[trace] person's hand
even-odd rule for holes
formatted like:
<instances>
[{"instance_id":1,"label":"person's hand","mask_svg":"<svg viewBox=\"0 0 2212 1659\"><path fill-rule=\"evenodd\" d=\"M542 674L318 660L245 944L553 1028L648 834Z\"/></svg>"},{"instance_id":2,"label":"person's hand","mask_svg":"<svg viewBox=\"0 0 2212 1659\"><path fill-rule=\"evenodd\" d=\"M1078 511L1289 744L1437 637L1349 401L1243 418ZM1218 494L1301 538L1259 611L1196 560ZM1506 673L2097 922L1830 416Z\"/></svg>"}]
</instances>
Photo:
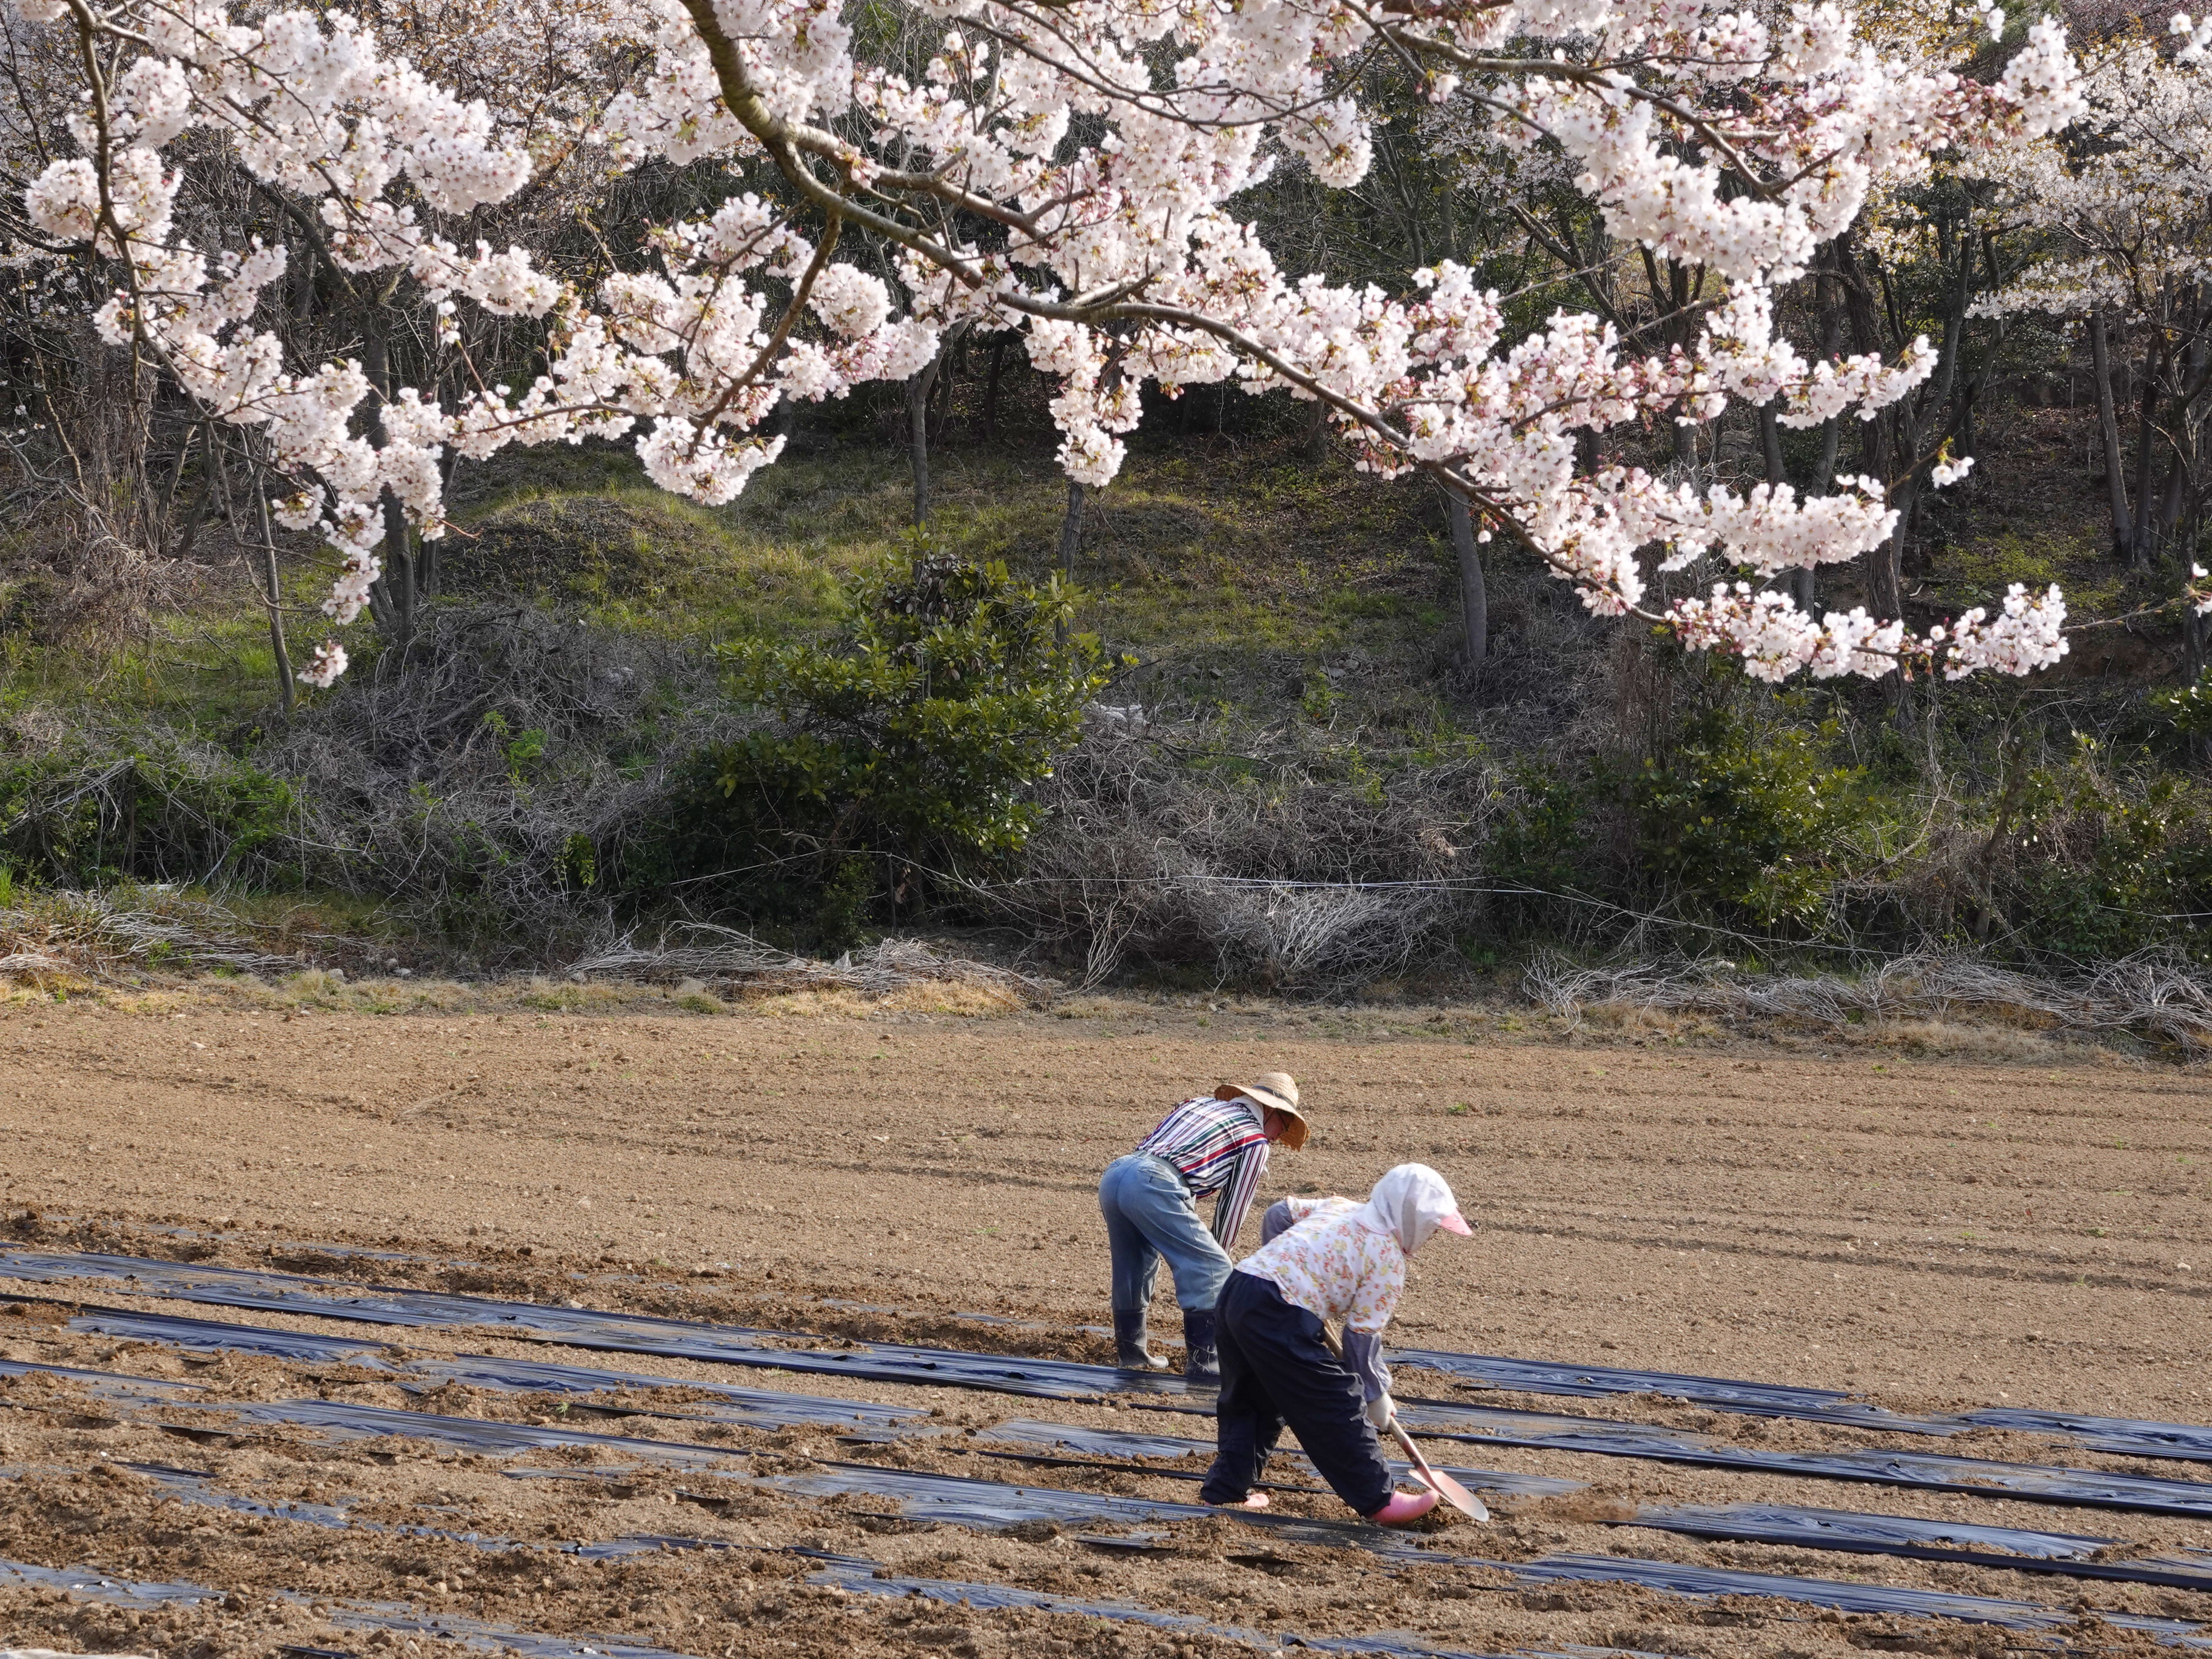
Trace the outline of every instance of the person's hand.
<instances>
[{"instance_id":1,"label":"person's hand","mask_svg":"<svg viewBox=\"0 0 2212 1659\"><path fill-rule=\"evenodd\" d=\"M1378 1433L1388 1433L1395 1417L1395 1401L1387 1392L1364 1403L1364 1413L1367 1419Z\"/></svg>"}]
</instances>

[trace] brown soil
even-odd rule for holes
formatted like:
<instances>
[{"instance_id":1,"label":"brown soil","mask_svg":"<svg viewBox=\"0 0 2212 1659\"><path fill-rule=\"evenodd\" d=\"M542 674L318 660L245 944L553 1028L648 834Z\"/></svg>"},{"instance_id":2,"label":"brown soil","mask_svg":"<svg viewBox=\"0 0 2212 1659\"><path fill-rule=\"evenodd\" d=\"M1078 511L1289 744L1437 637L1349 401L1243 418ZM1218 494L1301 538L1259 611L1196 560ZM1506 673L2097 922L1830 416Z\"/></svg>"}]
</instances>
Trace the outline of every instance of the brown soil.
<instances>
[{"instance_id":1,"label":"brown soil","mask_svg":"<svg viewBox=\"0 0 2212 1659\"><path fill-rule=\"evenodd\" d=\"M2205 1416L2212 1097L2200 1074L2106 1055L1984 1064L1736 1047L1644 1048L1470 1042L1455 1032L1334 1035L1325 1023L1114 1004L1076 1018L465 1016L404 1018L197 1010L173 1018L52 1004L0 1015L0 1128L15 1236L866 1335L1100 1358L1105 1278L1094 1178L1176 1097L1249 1071L1291 1070L1313 1108L1314 1146L1278 1162L1263 1191L1360 1190L1388 1164L1421 1158L1451 1178L1478 1234L1425 1252L1393 1333L1399 1342L1849 1388L1905 1409L2003 1403L2201 1421ZM213 1584L231 1600L187 1612L133 1615L0 1591L0 1641L195 1656L268 1651L281 1642L383 1652L274 1594L404 1601L538 1631L619 1635L692 1653L1207 1654L1249 1649L1058 1615L933 1609L805 1586L792 1544L867 1557L916 1576L988 1580L1320 1635L1403 1629L1436 1644L1490 1651L1580 1643L1718 1657L1891 1647L1994 1655L2026 1639L1982 1627L1828 1616L1769 1601L1691 1602L1611 1586L1516 1591L1494 1573L1440 1567L1394 1573L1356 1553L1263 1547L1231 1520L1167 1528L1168 1553L1131 1558L1073 1542L886 1524L846 1499L816 1503L745 1487L714 1509L681 1499L702 1478L645 1468L615 1480L509 1480L506 1462L403 1442L330 1443L282 1429L210 1447L188 1443L40 1376L0 1383L0 1557ZM1497 1525L1453 1528L1452 1547L1498 1559L1609 1552L2212 1620L2212 1596L1803 1550L1709 1543L1603 1524L1623 1504L1760 1499L2109 1534L2132 1553L2212 1546L2212 1525L1552 1454L1456 1447L1451 1461L1577 1477L1590 1492L1499 1505ZM811 1431L716 1431L787 1457L870 1455L990 1478L1190 1500L1190 1486L1139 1473L1037 1468L983 1457L960 1431L1022 1415L1202 1437L1204 1419L927 1389L722 1371L717 1380L927 1406L942 1431L866 1455ZM718 1538L745 1548L599 1565L183 1508L115 1462L189 1464L255 1498L348 1499L361 1519L492 1533L535 1544L647 1533ZM229 1357L212 1365L63 1329L46 1303L0 1319L0 1356L180 1376L237 1399L313 1395L410 1404L371 1373ZM1777 1445L1874 1444L1880 1437L1625 1401L1483 1395L1484 1401L1696 1426ZM2130 1463L2027 1436L1989 1434L1940 1449L2189 1477L2191 1465ZM402 1332L408 1350L508 1352L682 1377L708 1368ZM544 1415L549 1401L448 1388L422 1408L486 1416ZM623 1417L607 1431L697 1441L696 1423ZM421 1264L318 1253L316 1243L405 1251ZM1336 1515L1334 1498L1288 1494L1285 1508ZM1445 1395L1447 1379L1406 1376L1404 1392ZM311 1318L204 1314L317 1328Z\"/></svg>"}]
</instances>

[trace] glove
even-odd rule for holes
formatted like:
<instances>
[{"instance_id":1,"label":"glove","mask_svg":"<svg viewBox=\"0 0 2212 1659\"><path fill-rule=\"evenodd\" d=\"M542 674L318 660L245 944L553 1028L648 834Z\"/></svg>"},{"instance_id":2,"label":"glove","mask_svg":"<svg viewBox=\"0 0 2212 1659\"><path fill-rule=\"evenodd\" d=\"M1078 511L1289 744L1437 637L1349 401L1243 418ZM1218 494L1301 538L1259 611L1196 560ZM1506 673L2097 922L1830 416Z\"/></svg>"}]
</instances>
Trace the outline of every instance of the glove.
<instances>
[{"instance_id":1,"label":"glove","mask_svg":"<svg viewBox=\"0 0 2212 1659\"><path fill-rule=\"evenodd\" d=\"M1395 1417L1395 1402L1387 1392L1366 1402L1364 1409L1367 1419L1379 1434L1389 1432Z\"/></svg>"}]
</instances>

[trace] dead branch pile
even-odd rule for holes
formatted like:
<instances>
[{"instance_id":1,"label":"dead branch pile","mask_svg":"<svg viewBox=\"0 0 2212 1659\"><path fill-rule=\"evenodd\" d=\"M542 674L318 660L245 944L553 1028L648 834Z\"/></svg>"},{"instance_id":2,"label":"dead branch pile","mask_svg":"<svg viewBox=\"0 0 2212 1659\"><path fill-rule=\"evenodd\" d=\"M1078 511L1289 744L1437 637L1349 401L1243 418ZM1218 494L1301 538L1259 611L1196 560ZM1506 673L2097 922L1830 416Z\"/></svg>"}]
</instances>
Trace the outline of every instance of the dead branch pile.
<instances>
[{"instance_id":1,"label":"dead branch pile","mask_svg":"<svg viewBox=\"0 0 2212 1659\"><path fill-rule=\"evenodd\" d=\"M833 963L790 955L737 929L692 921L672 927L654 941L640 943L634 930L603 943L570 964L572 976L603 974L632 981L662 981L686 980L753 990L843 989L867 996L884 996L925 984L964 984L1000 992L1016 1000L1042 1004L1061 988L1050 980L982 963L940 954L918 940L886 939L864 951L848 951Z\"/></svg>"},{"instance_id":2,"label":"dead branch pile","mask_svg":"<svg viewBox=\"0 0 2212 1659\"><path fill-rule=\"evenodd\" d=\"M1018 921L1044 948L1083 963L1082 983L1098 984L1128 960L1206 964L1222 979L1252 979L1271 987L1324 992L1386 975L1401 968L1467 904L1452 884L1475 873L1462 850L1477 841L1498 793L1486 763L1469 760L1382 778L1366 769L1357 750L1289 733L1233 749L1202 728L1146 726L1123 718L1099 718L1079 750L1060 761L1043 799L1052 815L1032 842L1022 877L976 890L996 911Z\"/></svg>"},{"instance_id":3,"label":"dead branch pile","mask_svg":"<svg viewBox=\"0 0 2212 1659\"><path fill-rule=\"evenodd\" d=\"M1554 954L1540 955L1525 972L1522 988L1530 1000L1564 1018L1578 1018L1590 1011L1698 1012L1723 1018L1759 1018L1832 1029L1856 1021L1885 1023L1991 1015L2080 1033L2128 1031L2198 1053L2212 1052L2212 984L2176 954L2148 951L2067 977L2042 977L2004 968L1972 955L1925 953L1894 958L1858 977L1739 973L1725 962L1686 962L1582 967Z\"/></svg>"},{"instance_id":4,"label":"dead branch pile","mask_svg":"<svg viewBox=\"0 0 2212 1659\"><path fill-rule=\"evenodd\" d=\"M483 941L529 939L542 963L583 948L609 927L602 876L660 820L671 763L732 725L708 663L664 641L584 627L532 606L447 607L431 614L411 645L381 657L256 759L291 784L299 804L296 840L304 861L331 886L376 894Z\"/></svg>"},{"instance_id":5,"label":"dead branch pile","mask_svg":"<svg viewBox=\"0 0 2212 1659\"><path fill-rule=\"evenodd\" d=\"M125 896L137 902L121 903L108 895L67 890L44 890L0 912L0 977L35 980L55 978L112 983L141 977L149 970L229 969L242 973L295 971L307 965L300 957L266 951L240 933L234 921L218 907L143 890Z\"/></svg>"},{"instance_id":6,"label":"dead branch pile","mask_svg":"<svg viewBox=\"0 0 2212 1659\"><path fill-rule=\"evenodd\" d=\"M532 606L443 607L426 617L410 646L388 649L244 755L157 723L62 719L33 708L0 719L0 861L64 887L173 883L217 890L290 886L374 896L449 949L460 969L556 966L611 930L610 878L629 851L664 831L672 767L738 726L706 659L661 641L581 626Z\"/></svg>"}]
</instances>

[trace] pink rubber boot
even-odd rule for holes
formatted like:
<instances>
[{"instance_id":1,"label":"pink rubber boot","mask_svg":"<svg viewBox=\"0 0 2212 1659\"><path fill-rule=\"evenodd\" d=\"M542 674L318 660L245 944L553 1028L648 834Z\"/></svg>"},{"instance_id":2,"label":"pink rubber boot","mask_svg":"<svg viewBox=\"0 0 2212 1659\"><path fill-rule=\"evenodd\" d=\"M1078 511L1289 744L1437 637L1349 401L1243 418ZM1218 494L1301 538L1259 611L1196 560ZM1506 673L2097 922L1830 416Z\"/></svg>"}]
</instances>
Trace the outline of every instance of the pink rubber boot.
<instances>
[{"instance_id":1,"label":"pink rubber boot","mask_svg":"<svg viewBox=\"0 0 2212 1659\"><path fill-rule=\"evenodd\" d=\"M1212 1505L1218 1507L1232 1507L1252 1510L1263 1510L1270 1508L1270 1498L1267 1492L1255 1491L1247 1495L1244 1498L1233 1502Z\"/></svg>"},{"instance_id":2,"label":"pink rubber boot","mask_svg":"<svg viewBox=\"0 0 2212 1659\"><path fill-rule=\"evenodd\" d=\"M1367 1518L1376 1524L1386 1526L1401 1526L1419 1519L1435 1507L1438 1500L1436 1492L1425 1491L1418 1492L1394 1492L1390 1500L1381 1509L1371 1513Z\"/></svg>"}]
</instances>

